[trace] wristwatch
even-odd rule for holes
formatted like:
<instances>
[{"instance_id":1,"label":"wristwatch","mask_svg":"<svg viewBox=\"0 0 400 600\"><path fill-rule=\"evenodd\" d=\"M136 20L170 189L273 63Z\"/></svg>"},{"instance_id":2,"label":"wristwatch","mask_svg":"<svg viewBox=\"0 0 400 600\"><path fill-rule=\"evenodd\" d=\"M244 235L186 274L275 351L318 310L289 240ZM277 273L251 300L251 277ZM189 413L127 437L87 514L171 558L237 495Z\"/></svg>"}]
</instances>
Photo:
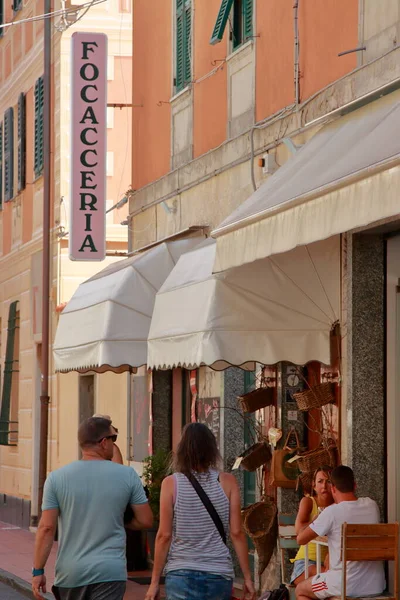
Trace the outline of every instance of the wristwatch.
<instances>
[{"instance_id":1,"label":"wristwatch","mask_svg":"<svg viewBox=\"0 0 400 600\"><path fill-rule=\"evenodd\" d=\"M33 577L40 576L44 575L44 570L43 568L39 569L32 568L32 575Z\"/></svg>"}]
</instances>

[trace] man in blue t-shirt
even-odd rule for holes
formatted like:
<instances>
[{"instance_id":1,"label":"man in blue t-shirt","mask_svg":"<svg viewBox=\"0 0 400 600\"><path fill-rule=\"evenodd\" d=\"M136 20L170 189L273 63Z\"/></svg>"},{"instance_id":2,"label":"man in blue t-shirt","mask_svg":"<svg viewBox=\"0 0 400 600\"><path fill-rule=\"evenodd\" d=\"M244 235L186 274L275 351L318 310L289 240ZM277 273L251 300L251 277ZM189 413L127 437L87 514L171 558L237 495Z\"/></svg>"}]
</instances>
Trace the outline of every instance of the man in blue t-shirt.
<instances>
[{"instance_id":1,"label":"man in blue t-shirt","mask_svg":"<svg viewBox=\"0 0 400 600\"><path fill-rule=\"evenodd\" d=\"M41 592L46 593L46 581L44 570L54 540L58 519L60 536L53 593L60 600L122 600L125 592L127 574L126 570L124 512L129 503L132 507L135 516L128 526L133 529L144 529L152 527L153 517L139 477L132 468L111 462L116 435L109 419L91 417L82 422L78 431L78 438L82 453L82 459L50 473L44 487L42 514L36 537L32 586L34 597L38 600L43 598Z\"/></svg>"}]
</instances>

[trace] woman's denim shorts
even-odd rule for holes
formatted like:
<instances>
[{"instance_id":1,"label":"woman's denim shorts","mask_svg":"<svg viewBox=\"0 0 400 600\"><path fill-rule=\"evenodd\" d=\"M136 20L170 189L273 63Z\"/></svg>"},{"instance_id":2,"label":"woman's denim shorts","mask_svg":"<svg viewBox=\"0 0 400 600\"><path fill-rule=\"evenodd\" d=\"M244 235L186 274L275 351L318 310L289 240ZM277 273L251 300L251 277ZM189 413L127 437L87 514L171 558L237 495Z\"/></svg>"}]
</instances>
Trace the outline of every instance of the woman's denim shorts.
<instances>
[{"instance_id":1,"label":"woman's denim shorts","mask_svg":"<svg viewBox=\"0 0 400 600\"><path fill-rule=\"evenodd\" d=\"M305 572L305 560L303 559L297 559L299 560L295 560L293 570L291 576L290 583L293 583L295 579L296 579ZM309 565L315 565L316 563L315 561L309 560Z\"/></svg>"},{"instance_id":2,"label":"woman's denim shorts","mask_svg":"<svg viewBox=\"0 0 400 600\"><path fill-rule=\"evenodd\" d=\"M167 600L231 600L233 580L222 576L202 571L182 570L175 570L167 573L165 581L166 596Z\"/></svg>"}]
</instances>

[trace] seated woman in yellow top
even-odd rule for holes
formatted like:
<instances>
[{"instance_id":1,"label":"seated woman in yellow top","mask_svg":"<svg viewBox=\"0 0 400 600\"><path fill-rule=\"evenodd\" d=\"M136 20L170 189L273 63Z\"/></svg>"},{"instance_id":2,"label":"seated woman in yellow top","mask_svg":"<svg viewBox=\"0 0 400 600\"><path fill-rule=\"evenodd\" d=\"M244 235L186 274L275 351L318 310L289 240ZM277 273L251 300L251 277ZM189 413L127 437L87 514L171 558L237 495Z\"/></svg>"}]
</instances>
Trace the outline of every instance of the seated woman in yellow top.
<instances>
[{"instance_id":1,"label":"seated woman in yellow top","mask_svg":"<svg viewBox=\"0 0 400 600\"><path fill-rule=\"evenodd\" d=\"M315 471L312 481L312 489L311 494L302 498L299 508L295 523L295 530L297 534L314 520L324 508L334 503L330 488L330 475L331 467L323 466ZM300 546L296 556L292 561L294 565L293 571L291 577L291 583L296 585L305 579L305 546ZM316 544L308 544L309 569L308 576L310 577L316 574ZM327 562L327 548L321 547L321 562ZM323 566L322 570L326 570Z\"/></svg>"}]
</instances>

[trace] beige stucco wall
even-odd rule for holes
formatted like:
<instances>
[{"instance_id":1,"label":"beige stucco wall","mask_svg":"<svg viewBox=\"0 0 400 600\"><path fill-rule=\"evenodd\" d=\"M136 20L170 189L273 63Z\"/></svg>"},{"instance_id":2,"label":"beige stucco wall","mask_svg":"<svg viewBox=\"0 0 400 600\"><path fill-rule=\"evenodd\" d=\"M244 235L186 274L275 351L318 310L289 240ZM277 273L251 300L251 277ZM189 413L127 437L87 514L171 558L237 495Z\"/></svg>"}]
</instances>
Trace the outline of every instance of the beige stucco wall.
<instances>
[{"instance_id":1,"label":"beige stucco wall","mask_svg":"<svg viewBox=\"0 0 400 600\"><path fill-rule=\"evenodd\" d=\"M392 50L397 46L400 34L400 4L399 0L359 0L359 36L360 46L365 46L366 50L359 53L359 64L364 64L379 57L386 52Z\"/></svg>"},{"instance_id":2,"label":"beige stucco wall","mask_svg":"<svg viewBox=\"0 0 400 600\"><path fill-rule=\"evenodd\" d=\"M58 395L59 402L58 421L59 430L58 441L58 455L57 464L53 468L65 465L79 457L79 452L76 433L79 425L79 373L69 373L57 375ZM126 465L127 447L126 443L127 433L127 374L118 375L111 373L95 374L95 413L110 415L115 425L119 431L117 444L121 450Z\"/></svg>"},{"instance_id":3,"label":"beige stucco wall","mask_svg":"<svg viewBox=\"0 0 400 600\"><path fill-rule=\"evenodd\" d=\"M68 260L67 237L59 235L69 229L68 195L69 191L69 83L70 37L75 30L103 31L109 38L109 81L112 102L131 103L131 73L130 61L132 40L130 3L113 0L90 10L79 23L62 34L54 33L53 55L54 69L54 179L53 195L55 224L51 236L50 339L54 339L59 314L56 309L61 304L68 301L80 283L120 257L109 255L103 263L75 263ZM1 332L0 364L3 371L7 332L7 319L10 301L20 301L20 362L19 385L19 433L18 446L14 448L0 446L0 493L32 499L34 507L37 487L40 375L37 350L41 335L32 333L33 320L31 296L31 256L42 250L43 179L39 178L32 186L32 241L24 244L22 236L25 206L23 196L12 202L11 253L2 256L3 214L0 210L0 304ZM52 470L79 457L76 437L79 410L78 373L55 375L50 347L49 420L48 468ZM131 144L130 109L113 109L108 116L109 151L113 153L110 170L107 178L108 206L114 204L123 196L131 181ZM103 374L95 377L95 411L111 415L120 431L120 448L126 457L126 413L127 375ZM37 78L43 74L43 29L34 25L39 34L31 51L1 87L0 114L9 106L14 104L19 92L33 86ZM107 250L113 252L127 251L127 227L120 224L128 212L126 208L111 212L107 219ZM123 62L119 65L118 56L123 56Z\"/></svg>"}]
</instances>

